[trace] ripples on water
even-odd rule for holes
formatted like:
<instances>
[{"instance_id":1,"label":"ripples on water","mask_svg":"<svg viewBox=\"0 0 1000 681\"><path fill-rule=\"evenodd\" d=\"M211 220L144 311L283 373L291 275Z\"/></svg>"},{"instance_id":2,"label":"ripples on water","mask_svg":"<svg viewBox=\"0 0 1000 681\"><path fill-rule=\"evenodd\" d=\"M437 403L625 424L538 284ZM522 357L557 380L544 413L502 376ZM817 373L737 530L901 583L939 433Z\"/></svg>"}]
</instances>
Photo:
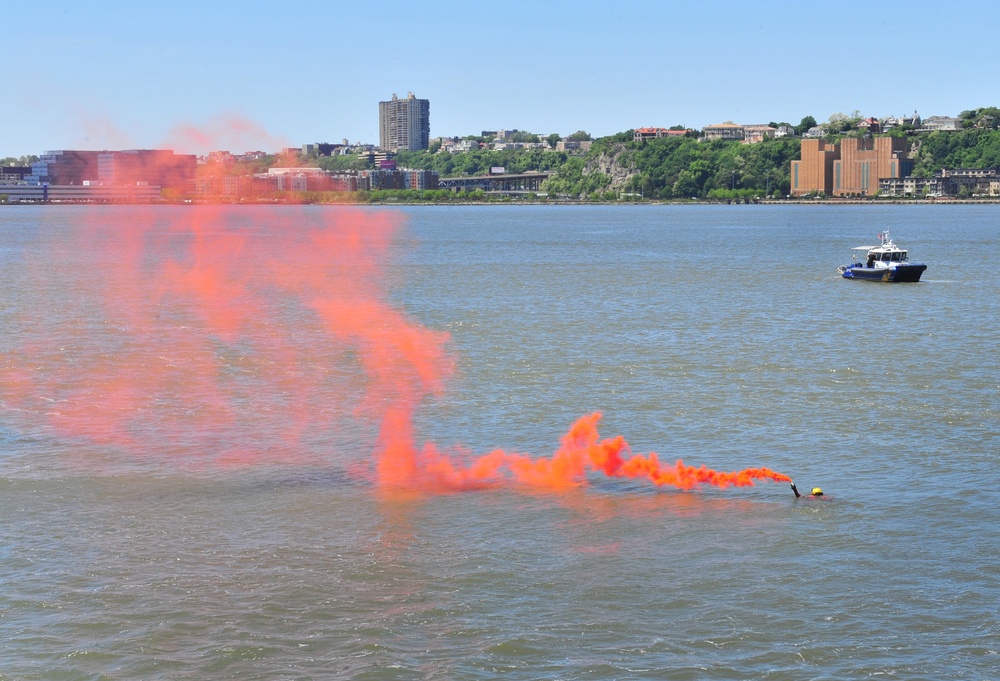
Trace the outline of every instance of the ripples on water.
<instances>
[{"instance_id":1,"label":"ripples on water","mask_svg":"<svg viewBox=\"0 0 1000 681\"><path fill-rule=\"evenodd\" d=\"M568 679L993 678L997 664L997 497L998 365L995 207L748 207L426 208L408 210L389 276L394 303L428 327L449 331L458 369L446 394L421 408L416 429L424 438L482 453L497 447L547 456L575 417L603 410L602 435L624 434L635 450L727 471L760 464L790 474L805 488L822 484L830 501L794 500L784 485L688 492L595 477L587 487L551 494L508 488L472 493L410 497L379 492L351 468L370 459L371 432L316 429L308 436L308 462L212 467L169 456L123 457L115 449L52 430L37 412L0 410L0 679L342 678L373 679ZM9 365L40 329L69 343L101 320L90 315L86 272L109 254L60 250L58 237L91 208L7 208L0 213L0 352ZM835 265L884 228L930 266L921 284L892 286L838 280ZM329 209L234 210L241 220L320 221ZM317 406L343 426L342 384L317 382ZM147 418L150 451L213 443L212 437L178 441ZM84 268L79 290L63 290L67 267ZM247 407L279 410L264 390ZM39 372L68 358L32 357ZM279 428L281 419L250 417L246 423ZM986 267L967 268L972 251L984 254ZM126 222L133 208L108 211Z\"/></svg>"}]
</instances>

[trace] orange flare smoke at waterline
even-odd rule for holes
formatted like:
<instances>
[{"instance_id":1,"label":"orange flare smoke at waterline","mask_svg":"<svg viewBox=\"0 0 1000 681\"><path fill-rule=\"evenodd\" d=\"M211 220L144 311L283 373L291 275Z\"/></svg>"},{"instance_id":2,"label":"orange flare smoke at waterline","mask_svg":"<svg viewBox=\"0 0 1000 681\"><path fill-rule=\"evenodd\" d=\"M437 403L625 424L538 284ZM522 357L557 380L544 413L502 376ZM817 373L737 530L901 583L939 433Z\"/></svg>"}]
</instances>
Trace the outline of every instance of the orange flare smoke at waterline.
<instances>
[{"instance_id":1,"label":"orange flare smoke at waterline","mask_svg":"<svg viewBox=\"0 0 1000 681\"><path fill-rule=\"evenodd\" d=\"M647 479L658 486L667 485L688 490L704 484L722 488L754 486L754 480L770 480L776 482L789 482L791 477L765 468L750 468L732 472L719 472L708 468L685 465L680 459L673 465L661 464L657 454L630 454L630 447L622 436L601 439L597 427L602 413L596 412L577 420L563 437L559 449L549 458L536 458L498 450L474 460L463 468L429 444L419 453L409 443L409 431L402 422L396 438L391 438L380 454L379 481L385 485L446 489L469 489L508 480L538 488L557 489L586 484L588 471L604 473L608 477Z\"/></svg>"}]
</instances>

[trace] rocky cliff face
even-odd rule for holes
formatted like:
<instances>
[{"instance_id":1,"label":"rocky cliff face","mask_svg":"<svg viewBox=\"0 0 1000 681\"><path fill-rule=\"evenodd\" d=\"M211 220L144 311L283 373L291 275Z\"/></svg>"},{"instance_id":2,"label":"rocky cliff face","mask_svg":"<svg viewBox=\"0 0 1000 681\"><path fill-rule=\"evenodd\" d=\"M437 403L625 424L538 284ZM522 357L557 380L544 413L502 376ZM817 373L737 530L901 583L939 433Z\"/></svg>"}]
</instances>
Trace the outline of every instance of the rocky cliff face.
<instances>
[{"instance_id":1,"label":"rocky cliff face","mask_svg":"<svg viewBox=\"0 0 1000 681\"><path fill-rule=\"evenodd\" d=\"M610 188L616 190L622 189L631 177L635 175L638 171L629 151L622 145L614 145L605 153L588 160L583 169L583 174L600 173L609 177L611 181Z\"/></svg>"}]
</instances>

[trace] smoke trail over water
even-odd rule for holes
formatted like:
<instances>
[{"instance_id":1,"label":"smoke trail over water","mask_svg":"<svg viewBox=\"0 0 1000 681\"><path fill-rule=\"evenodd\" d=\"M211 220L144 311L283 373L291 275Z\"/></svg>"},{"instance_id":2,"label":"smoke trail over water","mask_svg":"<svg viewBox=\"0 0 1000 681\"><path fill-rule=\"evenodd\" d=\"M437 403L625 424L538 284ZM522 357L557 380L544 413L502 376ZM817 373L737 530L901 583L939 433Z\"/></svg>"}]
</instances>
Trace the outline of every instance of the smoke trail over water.
<instances>
[{"instance_id":1,"label":"smoke trail over water","mask_svg":"<svg viewBox=\"0 0 1000 681\"><path fill-rule=\"evenodd\" d=\"M417 444L413 415L425 400L442 396L454 368L446 333L425 328L387 302L386 265L402 224L400 214L329 207L321 211L197 206L130 210L126 224L115 211L79 212L84 218L59 248L100 253L103 260L68 275L64 283L86 299L86 305L67 305L44 324L18 331L22 346L0 355L0 400L5 406L46 418L62 435L94 441L145 457L179 455L222 464L323 462L325 448L335 447L344 418L369 424L374 436L372 476L382 487L444 492L513 483L551 490L586 484L589 474L636 479L678 488L748 486L759 480L788 481L788 477L762 467L727 473L677 463L663 465L656 454L633 454L623 437L602 438L598 432L599 412L581 417L572 425L551 457L538 457L498 450L479 457L451 455L433 443ZM330 410L331 395L340 404Z\"/></svg>"}]
</instances>

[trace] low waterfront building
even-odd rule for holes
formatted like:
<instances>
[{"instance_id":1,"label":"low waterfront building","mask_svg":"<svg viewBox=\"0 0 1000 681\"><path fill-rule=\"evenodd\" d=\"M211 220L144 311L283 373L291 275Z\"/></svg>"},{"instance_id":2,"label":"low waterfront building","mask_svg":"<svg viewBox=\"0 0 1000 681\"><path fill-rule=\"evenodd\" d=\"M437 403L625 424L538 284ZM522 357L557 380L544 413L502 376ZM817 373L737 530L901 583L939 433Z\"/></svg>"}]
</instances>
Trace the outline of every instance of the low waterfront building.
<instances>
[{"instance_id":1,"label":"low waterfront building","mask_svg":"<svg viewBox=\"0 0 1000 681\"><path fill-rule=\"evenodd\" d=\"M51 185L47 183L35 184L0 184L0 195L6 196L9 202L47 203L52 202L82 203L147 203L161 200L161 187L148 185L104 185L96 183L92 184L61 185Z\"/></svg>"},{"instance_id":2,"label":"low waterfront building","mask_svg":"<svg viewBox=\"0 0 1000 681\"><path fill-rule=\"evenodd\" d=\"M346 171L330 175L330 191L337 192L355 192L359 191L359 178L356 172Z\"/></svg>"},{"instance_id":3,"label":"low waterfront building","mask_svg":"<svg viewBox=\"0 0 1000 681\"><path fill-rule=\"evenodd\" d=\"M24 180L30 184L69 185L81 185L86 181L98 181L98 156L100 152L94 151L64 150L56 151L45 151L32 165L32 172Z\"/></svg>"},{"instance_id":4,"label":"low waterfront building","mask_svg":"<svg viewBox=\"0 0 1000 681\"><path fill-rule=\"evenodd\" d=\"M17 184L24 183L27 176L31 174L32 170L30 166L17 166L12 165L8 166L0 166L0 184Z\"/></svg>"},{"instance_id":5,"label":"low waterfront building","mask_svg":"<svg viewBox=\"0 0 1000 681\"><path fill-rule=\"evenodd\" d=\"M881 195L893 197L917 197L926 196L935 197L986 196L993 197L1000 196L1000 169L990 168L988 169L944 169L937 171L932 178L882 178L879 182Z\"/></svg>"},{"instance_id":6,"label":"low waterfront building","mask_svg":"<svg viewBox=\"0 0 1000 681\"><path fill-rule=\"evenodd\" d=\"M193 155L176 154L171 150L126 150L101 152L97 154L97 164L98 182L105 185L127 185L144 184L155 185L179 191L183 191L189 181L196 176L197 158Z\"/></svg>"},{"instance_id":7,"label":"low waterfront building","mask_svg":"<svg viewBox=\"0 0 1000 681\"><path fill-rule=\"evenodd\" d=\"M188 193L200 197L222 197L231 199L250 193L246 190L241 190L241 185L248 185L253 178L239 176L215 176L211 177L200 177L192 181Z\"/></svg>"},{"instance_id":8,"label":"low waterfront building","mask_svg":"<svg viewBox=\"0 0 1000 681\"><path fill-rule=\"evenodd\" d=\"M436 171L428 170L403 170L404 185L409 189L414 190L433 190L438 188L438 182L439 176Z\"/></svg>"},{"instance_id":9,"label":"low waterfront building","mask_svg":"<svg viewBox=\"0 0 1000 681\"><path fill-rule=\"evenodd\" d=\"M879 178L879 195L885 197L911 197L934 196L942 195L937 178L910 177L901 178Z\"/></svg>"},{"instance_id":10,"label":"low waterfront building","mask_svg":"<svg viewBox=\"0 0 1000 681\"><path fill-rule=\"evenodd\" d=\"M438 175L437 171L420 170L378 169L369 171L360 171L358 185L359 190L402 190L406 189L425 190L438 189Z\"/></svg>"},{"instance_id":11,"label":"low waterfront building","mask_svg":"<svg viewBox=\"0 0 1000 681\"><path fill-rule=\"evenodd\" d=\"M455 192L480 190L488 194L505 196L526 194L540 191L542 183L551 176L552 172L505 173L500 173L483 175L443 178L439 179L438 188L445 189Z\"/></svg>"},{"instance_id":12,"label":"low waterfront building","mask_svg":"<svg viewBox=\"0 0 1000 681\"><path fill-rule=\"evenodd\" d=\"M268 169L267 174L272 177L292 175L316 176L324 174L323 169L318 167L273 167Z\"/></svg>"},{"instance_id":13,"label":"low waterfront building","mask_svg":"<svg viewBox=\"0 0 1000 681\"><path fill-rule=\"evenodd\" d=\"M967 195L972 196L995 196L1000 195L1000 169L994 168L986 169L943 169L934 174L940 181L942 195L951 196Z\"/></svg>"},{"instance_id":14,"label":"low waterfront building","mask_svg":"<svg viewBox=\"0 0 1000 681\"><path fill-rule=\"evenodd\" d=\"M25 181L32 184L56 186L69 185L153 185L180 191L195 177L197 158L193 155L178 155L170 150L135 150L113 151L60 150L44 152L32 166L32 173L25 177Z\"/></svg>"}]
</instances>

